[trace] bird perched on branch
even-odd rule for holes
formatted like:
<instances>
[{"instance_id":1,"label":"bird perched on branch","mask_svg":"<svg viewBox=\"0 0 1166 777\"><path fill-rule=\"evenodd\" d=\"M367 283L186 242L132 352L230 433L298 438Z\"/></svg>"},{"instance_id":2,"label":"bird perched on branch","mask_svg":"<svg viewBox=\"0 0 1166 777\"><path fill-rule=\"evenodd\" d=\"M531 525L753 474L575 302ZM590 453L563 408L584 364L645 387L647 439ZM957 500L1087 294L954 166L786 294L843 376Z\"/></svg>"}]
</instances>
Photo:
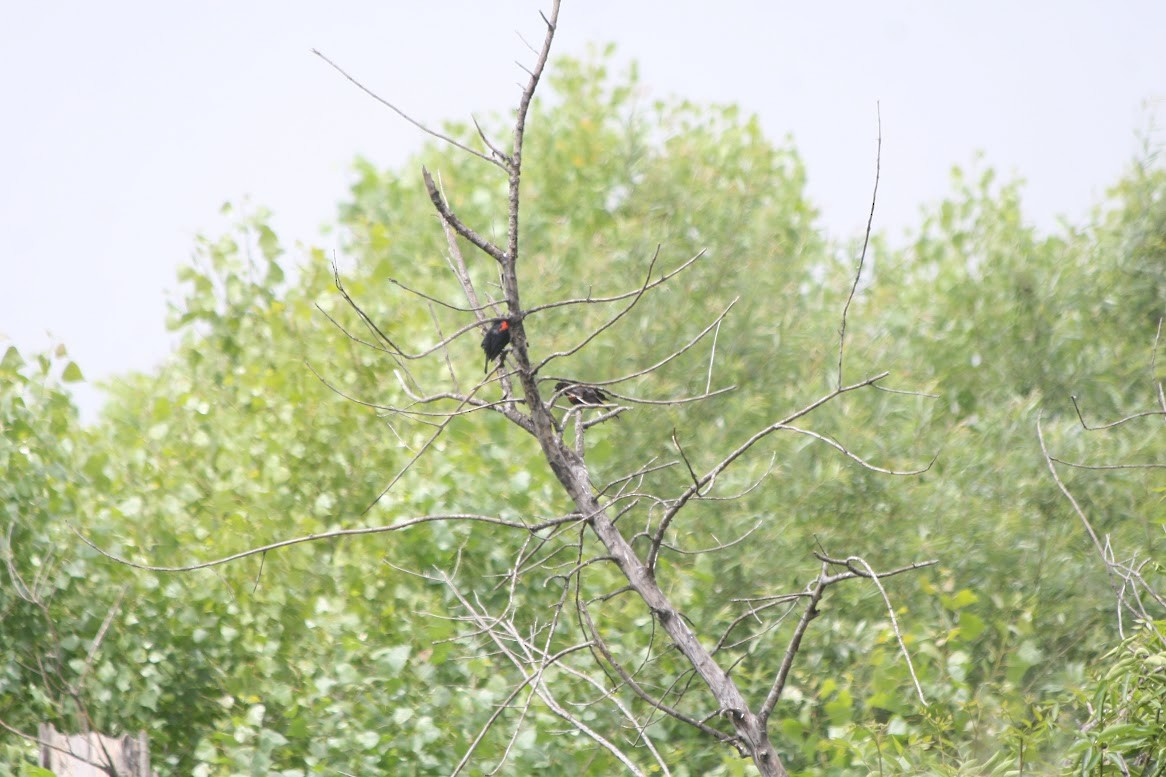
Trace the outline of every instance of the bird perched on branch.
<instances>
[{"instance_id":1,"label":"bird perched on branch","mask_svg":"<svg viewBox=\"0 0 1166 777\"><path fill-rule=\"evenodd\" d=\"M488 373L490 362L500 357L503 351L510 342L511 336L511 322L509 318L503 318L494 323L492 327L487 331L482 340L481 345L486 357L484 373Z\"/></svg>"},{"instance_id":2,"label":"bird perched on branch","mask_svg":"<svg viewBox=\"0 0 1166 777\"><path fill-rule=\"evenodd\" d=\"M555 391L565 396L572 405L578 405L597 406L607 404L609 399L599 388L583 384L570 384L560 381L555 384Z\"/></svg>"}]
</instances>

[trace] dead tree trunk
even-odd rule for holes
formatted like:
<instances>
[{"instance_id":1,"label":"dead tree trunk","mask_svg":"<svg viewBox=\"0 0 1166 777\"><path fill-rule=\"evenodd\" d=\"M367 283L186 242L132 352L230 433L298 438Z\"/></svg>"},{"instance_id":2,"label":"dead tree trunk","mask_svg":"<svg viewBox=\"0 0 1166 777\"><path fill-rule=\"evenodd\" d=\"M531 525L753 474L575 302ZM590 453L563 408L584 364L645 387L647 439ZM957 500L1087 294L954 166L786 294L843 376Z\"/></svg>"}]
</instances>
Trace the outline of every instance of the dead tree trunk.
<instances>
[{"instance_id":1,"label":"dead tree trunk","mask_svg":"<svg viewBox=\"0 0 1166 777\"><path fill-rule=\"evenodd\" d=\"M150 767L148 740L144 731L135 736L127 734L116 738L96 733L68 735L59 732L50 724L40 724L38 731L40 746L39 765L49 770L59 777L156 777Z\"/></svg>"}]
</instances>

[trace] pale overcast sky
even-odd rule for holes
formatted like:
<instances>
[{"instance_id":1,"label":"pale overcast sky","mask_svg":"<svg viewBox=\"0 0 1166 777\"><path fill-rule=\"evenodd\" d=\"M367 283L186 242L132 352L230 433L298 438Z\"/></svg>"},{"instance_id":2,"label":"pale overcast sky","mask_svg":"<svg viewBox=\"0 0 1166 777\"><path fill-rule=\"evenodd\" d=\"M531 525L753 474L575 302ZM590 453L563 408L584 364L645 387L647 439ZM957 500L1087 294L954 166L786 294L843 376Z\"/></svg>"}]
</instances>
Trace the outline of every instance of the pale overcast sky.
<instances>
[{"instance_id":1,"label":"pale overcast sky","mask_svg":"<svg viewBox=\"0 0 1166 777\"><path fill-rule=\"evenodd\" d=\"M547 0L309 3L289 0L73 3L4 2L0 18L0 351L11 341L26 352L63 341L91 380L149 367L166 353L165 303L197 232L220 229L219 204L244 198L274 210L280 237L333 247L337 236L318 237L346 190L349 164L357 154L395 166L423 142L416 130L360 92L309 51L315 47L419 119L433 123L513 107L530 53L517 34L537 44ZM1035 225L1052 230L1059 215L1079 220L1139 149L1135 135L1154 115L1166 122L1166 2L983 1L802 2L565 0L555 53L583 54L588 43L617 43L622 60L635 58L651 94L739 104L760 116L770 138L792 135L808 166L810 194L823 211L823 225L834 237L850 237L864 226L874 162L876 101L882 104L883 174L877 225L894 238L918 221L919 208L947 193L950 166L971 164L977 150L1003 175L1026 178L1026 212ZM91 411L97 395L83 389L81 400Z\"/></svg>"}]
</instances>

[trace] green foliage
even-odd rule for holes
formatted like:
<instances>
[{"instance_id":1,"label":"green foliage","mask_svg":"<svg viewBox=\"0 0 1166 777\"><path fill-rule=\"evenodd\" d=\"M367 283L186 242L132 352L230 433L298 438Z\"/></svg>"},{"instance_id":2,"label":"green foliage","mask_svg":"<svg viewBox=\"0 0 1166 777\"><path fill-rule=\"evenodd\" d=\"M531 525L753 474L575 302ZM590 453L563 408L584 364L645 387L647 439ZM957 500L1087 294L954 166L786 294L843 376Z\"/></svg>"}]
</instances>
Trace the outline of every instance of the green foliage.
<instances>
[{"instance_id":1,"label":"green foliage","mask_svg":"<svg viewBox=\"0 0 1166 777\"><path fill-rule=\"evenodd\" d=\"M1159 774L1166 762L1166 642L1162 632L1163 622L1144 624L1101 659L1091 698L1085 706L1089 713L1088 721L1067 753L1072 759L1072 771L1077 774L1128 773L1148 775Z\"/></svg>"},{"instance_id":2,"label":"green foliage","mask_svg":"<svg viewBox=\"0 0 1166 777\"><path fill-rule=\"evenodd\" d=\"M315 248L293 263L261 210L239 212L226 235L200 238L169 321L181 344L162 367L112 384L101 422L82 429L63 385L83 378L63 350L27 359L11 348L0 361L0 506L11 573L0 589L0 719L26 732L45 720L67 729L149 730L155 767L174 775L447 774L516 681L486 644L456 642L458 604L444 587L411 573L458 567L460 582L491 609L506 604L505 576L523 539L476 524L434 522L403 531L297 545L194 572L155 572L117 564L75 538L71 524L100 548L141 565L186 566L329 529L387 526L414 516L464 511L534 521L570 510L531 439L486 413L460 415L428 454L410 465L434 427L377 409L410 403L398 365L335 290L329 258ZM1057 773L1067 753L1084 773L1122 758L1161 761L1161 646L1146 630L1115 648L1112 590L1077 521L1049 476L1034 433L1039 415L1056 456L1095 463L1162 461L1166 437L1142 432L1096 436L1082 431L1068 396L1075 394L1088 418L1109 420L1153 402L1148 366L1163 295L1166 174L1138 166L1088 225L1043 237L1024 223L1019 184L998 182L990 170L953 172L951 196L928 211L912 244L895 251L878 237L848 321L846 381L891 370L886 386L939 395L856 392L812 413L804 424L878 465L903 471L936 462L915 479L875 474L807 436L774 436L718 479L715 490L679 516L668 542L682 551L709 547L754 530L743 542L715 555L663 554L659 580L710 643L740 614L739 598L799 590L816 572L813 550L861 555L878 569L935 557L938 566L885 581L927 702L920 703L879 593L859 581L832 589L810 629L771 725L789 768L802 775ZM559 62L528 124L519 276L526 305L621 292L660 274L704 250L705 255L583 351L548 365L541 379L612 380L663 358L738 300L718 330L711 388L736 387L710 401L667 407L644 405L588 433L588 460L598 484L639 468L652 457L675 458L672 429L701 472L758 429L825 394L838 378L838 317L851 283L856 250L822 236L797 150L773 143L736 107L649 100L635 73L612 75L605 60ZM407 350L420 350L471 321L467 313L423 304L399 284L456 304L459 296L417 167L429 166L465 222L500 232L506 192L494 169L445 148L428 147L400 171L356 161L350 199L341 205L345 287L376 327ZM479 746L476 763L509 774L617 774L620 766L536 703L519 723L517 712ZM1116 547L1164 558L1160 490L1147 469L1105 478L1080 469L1063 475ZM651 639L651 614L623 596L594 607L606 640L652 687L671 688L687 667ZM782 622L741 622L721 655L750 700L765 696L797 613ZM747 775L745 761L667 718L650 728L680 775ZM620 393L649 400L702 394L710 377L708 340L651 374L619 385ZM535 358L571 347L612 311L591 306L542 310L525 323ZM409 363L418 384L478 381L482 360L473 329L439 359ZM610 729L593 688L556 668L547 676L567 702ZM561 589L527 580L520 593L533 629ZM672 495L690 482L686 470L650 472L638 490ZM496 295L495 263L462 244L477 289ZM619 586L617 575L596 565L586 578L594 593ZM694 683L684 705L705 715L712 700ZM475 128L453 123L449 133L474 144ZM4 743L0 758L14 762L29 750ZM504 138L505 118L483 123Z\"/></svg>"},{"instance_id":3,"label":"green foliage","mask_svg":"<svg viewBox=\"0 0 1166 777\"><path fill-rule=\"evenodd\" d=\"M0 549L8 562L4 585L0 587L0 621L5 631L0 654L0 719L19 730L35 732L39 721L76 723L76 708L60 697L77 674L77 662L84 659L84 647L76 635L95 632L101 613L57 601L59 592L88 585L85 566L62 556L59 549L72 543L60 515L70 515L77 509L73 486L77 471L84 463L82 439L77 430L77 414L60 385L61 376L78 370L72 362L63 363L67 353L63 347L27 362L14 347L9 347L0 361L0 472L0 519L4 528ZM47 633L54 621L67 622L69 630L60 636ZM6 747L6 757L15 764L20 748Z\"/></svg>"}]
</instances>

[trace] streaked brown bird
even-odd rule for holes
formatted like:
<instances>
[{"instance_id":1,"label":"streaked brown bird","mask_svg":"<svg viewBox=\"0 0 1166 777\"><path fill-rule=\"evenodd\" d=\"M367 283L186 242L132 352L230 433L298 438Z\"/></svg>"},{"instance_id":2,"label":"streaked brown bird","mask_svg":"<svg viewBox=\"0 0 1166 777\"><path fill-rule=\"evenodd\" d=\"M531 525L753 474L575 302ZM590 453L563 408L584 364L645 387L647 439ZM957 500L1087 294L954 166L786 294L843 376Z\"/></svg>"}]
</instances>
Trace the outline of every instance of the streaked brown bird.
<instances>
[{"instance_id":1,"label":"streaked brown bird","mask_svg":"<svg viewBox=\"0 0 1166 777\"><path fill-rule=\"evenodd\" d=\"M596 387L583 384L571 384L561 381L555 384L555 391L566 397L572 405L600 406L608 403L608 398L603 391Z\"/></svg>"}]
</instances>

